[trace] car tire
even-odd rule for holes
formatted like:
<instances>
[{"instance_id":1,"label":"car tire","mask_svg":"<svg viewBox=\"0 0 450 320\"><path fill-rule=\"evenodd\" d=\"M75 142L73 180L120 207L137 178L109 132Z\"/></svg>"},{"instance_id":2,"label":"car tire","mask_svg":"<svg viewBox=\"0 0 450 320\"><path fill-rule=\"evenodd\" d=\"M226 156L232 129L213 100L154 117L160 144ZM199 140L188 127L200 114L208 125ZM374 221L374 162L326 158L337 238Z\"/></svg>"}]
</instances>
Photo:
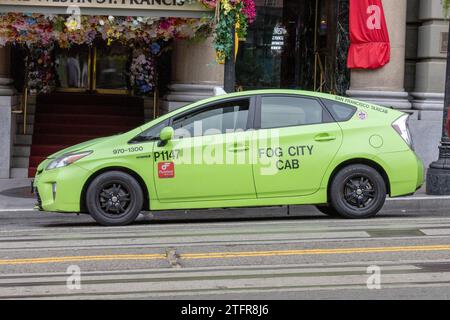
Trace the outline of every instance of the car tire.
<instances>
[{"instance_id":1,"label":"car tire","mask_svg":"<svg viewBox=\"0 0 450 320\"><path fill-rule=\"evenodd\" d=\"M339 216L339 214L333 207L325 205L317 205L316 207L318 211L319 211L324 214L328 216L333 217Z\"/></svg>"},{"instance_id":2,"label":"car tire","mask_svg":"<svg viewBox=\"0 0 450 320\"><path fill-rule=\"evenodd\" d=\"M130 224L137 218L143 207L144 198L142 189L138 182L131 175L118 171L111 171L99 175L91 182L87 190L86 197L86 206L91 216L100 224L106 226L122 226Z\"/></svg>"},{"instance_id":3,"label":"car tire","mask_svg":"<svg viewBox=\"0 0 450 320\"><path fill-rule=\"evenodd\" d=\"M330 204L341 217L352 219L362 219L374 217L380 211L384 204L386 199L386 185L384 179L378 171L371 167L366 165L361 164L348 166L339 171L333 179L331 184L330 195Z\"/></svg>"}]
</instances>

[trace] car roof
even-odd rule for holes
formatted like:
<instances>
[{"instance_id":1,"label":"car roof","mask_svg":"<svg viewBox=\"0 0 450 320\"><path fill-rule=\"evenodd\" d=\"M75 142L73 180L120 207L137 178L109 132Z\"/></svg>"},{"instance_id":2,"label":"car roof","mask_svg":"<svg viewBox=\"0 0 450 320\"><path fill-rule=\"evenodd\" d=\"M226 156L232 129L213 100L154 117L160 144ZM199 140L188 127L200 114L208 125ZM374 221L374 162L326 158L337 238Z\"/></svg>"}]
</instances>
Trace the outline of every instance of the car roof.
<instances>
[{"instance_id":1,"label":"car roof","mask_svg":"<svg viewBox=\"0 0 450 320\"><path fill-rule=\"evenodd\" d=\"M243 91L215 96L209 98L194 102L166 114L150 122L151 123L157 119L162 121L177 114L185 112L200 106L224 100L242 97L248 97L256 95L276 94L285 95L300 95L306 97L319 98L326 99L359 107L362 106L369 109L373 106L384 109L386 113L401 113L390 108L372 104L367 102L361 101L346 97L330 94L310 91L291 89L263 89L261 90L253 90Z\"/></svg>"},{"instance_id":2,"label":"car roof","mask_svg":"<svg viewBox=\"0 0 450 320\"><path fill-rule=\"evenodd\" d=\"M237 97L253 95L270 94L290 94L307 96L314 97L318 97L330 99L334 100L336 96L334 95L323 93L313 91L309 91L292 89L262 89L258 90L254 90L242 91L213 97L215 98L224 98Z\"/></svg>"}]
</instances>

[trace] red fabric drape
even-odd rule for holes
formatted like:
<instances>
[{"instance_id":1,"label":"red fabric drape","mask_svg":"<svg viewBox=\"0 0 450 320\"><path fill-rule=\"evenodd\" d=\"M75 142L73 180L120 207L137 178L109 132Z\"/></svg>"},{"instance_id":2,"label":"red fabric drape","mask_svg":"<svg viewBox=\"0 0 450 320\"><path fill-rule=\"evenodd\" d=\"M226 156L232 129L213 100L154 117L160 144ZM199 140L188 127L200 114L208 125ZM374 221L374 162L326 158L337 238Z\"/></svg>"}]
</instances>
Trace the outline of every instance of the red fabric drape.
<instances>
[{"instance_id":1,"label":"red fabric drape","mask_svg":"<svg viewBox=\"0 0 450 320\"><path fill-rule=\"evenodd\" d=\"M350 0L350 39L351 43L349 51L347 64L349 68L376 69L382 67L390 61L390 43L385 16L381 0Z\"/></svg>"}]
</instances>

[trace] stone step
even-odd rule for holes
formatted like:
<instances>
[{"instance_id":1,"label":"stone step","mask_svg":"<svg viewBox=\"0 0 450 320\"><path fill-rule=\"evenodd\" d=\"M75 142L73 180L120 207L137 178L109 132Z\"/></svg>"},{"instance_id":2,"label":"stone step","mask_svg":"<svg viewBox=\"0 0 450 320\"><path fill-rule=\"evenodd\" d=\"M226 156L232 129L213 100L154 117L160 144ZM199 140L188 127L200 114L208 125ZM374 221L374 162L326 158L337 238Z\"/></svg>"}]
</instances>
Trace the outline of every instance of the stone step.
<instances>
[{"instance_id":1,"label":"stone step","mask_svg":"<svg viewBox=\"0 0 450 320\"><path fill-rule=\"evenodd\" d=\"M15 155L12 159L12 167L15 168L24 168L28 169L29 163L29 157L15 157Z\"/></svg>"},{"instance_id":2,"label":"stone step","mask_svg":"<svg viewBox=\"0 0 450 320\"><path fill-rule=\"evenodd\" d=\"M28 145L14 145L13 150L13 156L18 157L29 157L30 155L31 147Z\"/></svg>"},{"instance_id":3,"label":"stone step","mask_svg":"<svg viewBox=\"0 0 450 320\"><path fill-rule=\"evenodd\" d=\"M10 173L10 175L12 179L17 178L28 178L28 168L11 168Z\"/></svg>"},{"instance_id":4,"label":"stone step","mask_svg":"<svg viewBox=\"0 0 450 320\"><path fill-rule=\"evenodd\" d=\"M15 144L26 145L31 145L32 143L32 135L30 134L22 135L24 134L17 134Z\"/></svg>"},{"instance_id":5,"label":"stone step","mask_svg":"<svg viewBox=\"0 0 450 320\"><path fill-rule=\"evenodd\" d=\"M33 124L27 124L26 127L26 134L33 134ZM24 126L23 123L17 125L17 132L15 133L19 134L23 134L24 131L23 130Z\"/></svg>"}]
</instances>

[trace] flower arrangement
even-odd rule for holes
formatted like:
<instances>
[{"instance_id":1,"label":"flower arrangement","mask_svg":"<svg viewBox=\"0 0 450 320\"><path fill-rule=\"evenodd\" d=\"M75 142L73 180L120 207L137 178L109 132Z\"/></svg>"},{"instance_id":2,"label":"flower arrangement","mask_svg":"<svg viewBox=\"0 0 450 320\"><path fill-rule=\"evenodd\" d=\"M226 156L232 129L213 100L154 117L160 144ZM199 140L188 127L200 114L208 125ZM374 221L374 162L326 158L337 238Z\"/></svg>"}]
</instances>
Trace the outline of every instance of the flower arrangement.
<instances>
[{"instance_id":1,"label":"flower arrangement","mask_svg":"<svg viewBox=\"0 0 450 320\"><path fill-rule=\"evenodd\" d=\"M55 85L54 61L53 56L53 52L54 46L50 45L44 48L32 46L28 47L29 53L26 58L26 64L28 72L28 86L32 94L39 93L46 93L50 92Z\"/></svg>"},{"instance_id":2,"label":"flower arrangement","mask_svg":"<svg viewBox=\"0 0 450 320\"><path fill-rule=\"evenodd\" d=\"M135 95L144 95L148 94L152 92L157 82L157 77L156 64L157 58L162 51L161 46L158 42L153 42L150 46L139 48L135 47L133 51L133 58L131 63L130 72L130 83Z\"/></svg>"}]
</instances>

